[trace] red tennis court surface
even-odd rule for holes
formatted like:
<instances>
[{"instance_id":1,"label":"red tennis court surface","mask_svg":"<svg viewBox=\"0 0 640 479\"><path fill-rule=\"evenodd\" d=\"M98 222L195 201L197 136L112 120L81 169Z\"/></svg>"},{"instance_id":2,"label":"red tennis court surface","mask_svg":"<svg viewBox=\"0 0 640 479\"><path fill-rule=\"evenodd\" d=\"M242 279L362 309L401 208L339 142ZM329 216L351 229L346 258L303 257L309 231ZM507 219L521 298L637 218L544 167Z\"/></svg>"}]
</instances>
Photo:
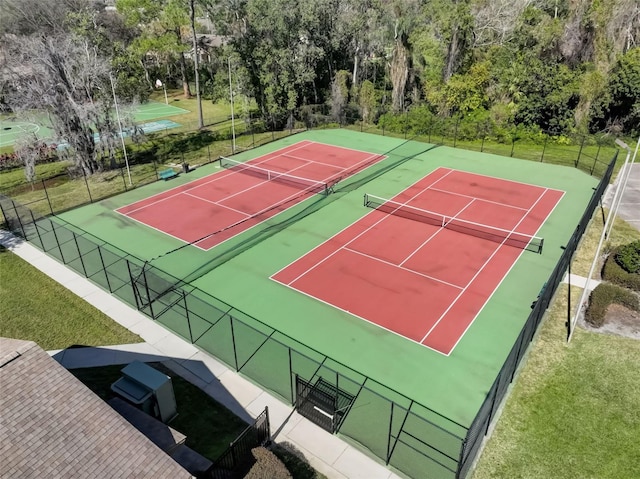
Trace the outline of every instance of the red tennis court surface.
<instances>
[{"instance_id":1,"label":"red tennis court surface","mask_svg":"<svg viewBox=\"0 0 640 479\"><path fill-rule=\"evenodd\" d=\"M451 352L524 250L513 246L504 241L475 236L375 209L361 219L274 275L273 279L296 290L447 355ZM409 207L430 210L465 221L480 223L513 232L534 236L564 194L560 191L444 168L439 168L392 199Z\"/></svg>"},{"instance_id":2,"label":"red tennis court surface","mask_svg":"<svg viewBox=\"0 0 640 479\"><path fill-rule=\"evenodd\" d=\"M302 201L318 190L317 184L332 184L385 158L381 155L309 141L303 141L244 163L255 167L261 173L266 170L277 173L271 181L262 175L243 171L241 166L208 176L115 210L153 228L205 250L209 249ZM311 179L311 186L297 183L298 178ZM287 175L297 181L286 181Z\"/></svg>"}]
</instances>

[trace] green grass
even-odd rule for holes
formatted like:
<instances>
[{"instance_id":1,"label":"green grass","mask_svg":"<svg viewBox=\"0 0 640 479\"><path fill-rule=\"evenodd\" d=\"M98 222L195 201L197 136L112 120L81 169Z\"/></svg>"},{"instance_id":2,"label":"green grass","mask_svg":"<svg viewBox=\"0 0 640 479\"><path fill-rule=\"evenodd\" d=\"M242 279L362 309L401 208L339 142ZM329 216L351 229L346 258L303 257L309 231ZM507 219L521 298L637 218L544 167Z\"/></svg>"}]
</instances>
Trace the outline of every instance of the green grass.
<instances>
[{"instance_id":1,"label":"green grass","mask_svg":"<svg viewBox=\"0 0 640 479\"><path fill-rule=\"evenodd\" d=\"M218 458L235 438L247 427L246 423L197 387L190 383L161 364L155 363L150 365L171 377L177 404L178 416L170 423L171 427L187 436L186 445L212 461ZM105 401L115 397L109 386L121 376L122 365L101 367L77 369L70 371L81 381L95 393Z\"/></svg>"},{"instance_id":2,"label":"green grass","mask_svg":"<svg viewBox=\"0 0 640 479\"><path fill-rule=\"evenodd\" d=\"M566 345L567 286L562 284L533 345L495 429L481 457L472 479L507 478L589 478L608 479L635 478L640 467L640 450L637 446L640 435L640 380L637 373L640 368L640 341L611 335L592 333L579 328L575 332L571 343ZM579 251L577 261L593 258L593 244L601 231L601 222L595 220L588 232L584 247ZM634 238L640 238L640 232L619 221L614 228L613 244L620 244ZM572 309L582 289L572 287Z\"/></svg>"},{"instance_id":3,"label":"green grass","mask_svg":"<svg viewBox=\"0 0 640 479\"><path fill-rule=\"evenodd\" d=\"M127 330L74 294L14 254L0 246L0 336L34 341L45 350L61 349L74 345L98 346L142 342L141 338Z\"/></svg>"}]
</instances>

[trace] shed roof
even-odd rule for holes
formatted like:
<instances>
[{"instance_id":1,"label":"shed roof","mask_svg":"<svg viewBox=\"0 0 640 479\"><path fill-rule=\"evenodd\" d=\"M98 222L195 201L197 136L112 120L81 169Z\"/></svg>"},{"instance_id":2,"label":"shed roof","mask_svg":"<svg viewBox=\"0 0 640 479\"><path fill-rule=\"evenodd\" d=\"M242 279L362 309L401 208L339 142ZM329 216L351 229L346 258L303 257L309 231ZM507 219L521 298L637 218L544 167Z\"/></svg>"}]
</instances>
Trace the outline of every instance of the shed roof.
<instances>
[{"instance_id":1,"label":"shed roof","mask_svg":"<svg viewBox=\"0 0 640 479\"><path fill-rule=\"evenodd\" d=\"M0 458L0 477L40 477L145 478L188 478L193 477L53 359L34 342L0 338Z\"/></svg>"}]
</instances>

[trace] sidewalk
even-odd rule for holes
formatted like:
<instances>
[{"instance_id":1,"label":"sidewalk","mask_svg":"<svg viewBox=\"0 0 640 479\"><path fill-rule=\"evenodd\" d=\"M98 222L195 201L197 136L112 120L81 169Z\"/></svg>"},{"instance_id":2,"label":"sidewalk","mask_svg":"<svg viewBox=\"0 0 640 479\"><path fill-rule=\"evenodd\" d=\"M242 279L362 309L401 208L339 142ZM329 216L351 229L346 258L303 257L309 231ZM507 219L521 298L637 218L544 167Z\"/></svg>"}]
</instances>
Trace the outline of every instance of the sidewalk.
<instances>
[{"instance_id":1,"label":"sidewalk","mask_svg":"<svg viewBox=\"0 0 640 479\"><path fill-rule=\"evenodd\" d=\"M48 352L66 368L86 367L128 363L134 360L147 361L167 361L166 365L178 374L202 389L212 397L246 420L254 418L268 405L272 431L277 442L289 442L302 452L313 467L331 479L401 479L398 475L334 435L330 434L299 415L290 404L286 404L253 384L220 362L135 310L26 242L19 240L10 233L0 230L0 242L14 253L46 274L143 339L144 343L102 347L77 348Z\"/></svg>"}]
</instances>

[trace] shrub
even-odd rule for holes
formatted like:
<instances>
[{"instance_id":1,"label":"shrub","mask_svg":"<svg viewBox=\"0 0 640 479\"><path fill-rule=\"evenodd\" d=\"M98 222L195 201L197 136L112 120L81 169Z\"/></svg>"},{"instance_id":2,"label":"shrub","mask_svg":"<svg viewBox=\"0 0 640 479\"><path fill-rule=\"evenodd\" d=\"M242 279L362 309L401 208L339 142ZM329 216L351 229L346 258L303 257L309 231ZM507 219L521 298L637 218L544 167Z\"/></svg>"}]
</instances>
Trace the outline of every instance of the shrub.
<instances>
[{"instance_id":1,"label":"shrub","mask_svg":"<svg viewBox=\"0 0 640 479\"><path fill-rule=\"evenodd\" d=\"M309 463L303 453L292 444L287 442L281 442L283 443L274 444L272 450L275 455L282 461L295 479L326 479L326 476L323 475L315 470Z\"/></svg>"},{"instance_id":2,"label":"shrub","mask_svg":"<svg viewBox=\"0 0 640 479\"><path fill-rule=\"evenodd\" d=\"M603 279L620 286L628 288L636 291L640 291L640 272L631 273L625 270L625 268L633 269L634 257L634 253L627 252L629 244L624 246L614 249L605 262L602 272ZM623 266L619 263L623 263L627 266ZM635 242L630 245L636 244L640 242Z\"/></svg>"},{"instance_id":3,"label":"shrub","mask_svg":"<svg viewBox=\"0 0 640 479\"><path fill-rule=\"evenodd\" d=\"M589 305L585 315L585 321L595 327L601 327L604 323L606 311L609 305L613 303L620 304L635 311L640 311L640 302L637 296L632 292L626 289L616 285L608 283L601 283L592 291L589 302Z\"/></svg>"},{"instance_id":4,"label":"shrub","mask_svg":"<svg viewBox=\"0 0 640 479\"><path fill-rule=\"evenodd\" d=\"M618 248L615 255L615 260L626 272L631 273L640 274L640 240L638 240Z\"/></svg>"},{"instance_id":5,"label":"shrub","mask_svg":"<svg viewBox=\"0 0 640 479\"><path fill-rule=\"evenodd\" d=\"M256 461L248 472L244 477L244 479L292 479L292 476L282 462L270 451L263 447L257 447L251 451Z\"/></svg>"}]
</instances>

